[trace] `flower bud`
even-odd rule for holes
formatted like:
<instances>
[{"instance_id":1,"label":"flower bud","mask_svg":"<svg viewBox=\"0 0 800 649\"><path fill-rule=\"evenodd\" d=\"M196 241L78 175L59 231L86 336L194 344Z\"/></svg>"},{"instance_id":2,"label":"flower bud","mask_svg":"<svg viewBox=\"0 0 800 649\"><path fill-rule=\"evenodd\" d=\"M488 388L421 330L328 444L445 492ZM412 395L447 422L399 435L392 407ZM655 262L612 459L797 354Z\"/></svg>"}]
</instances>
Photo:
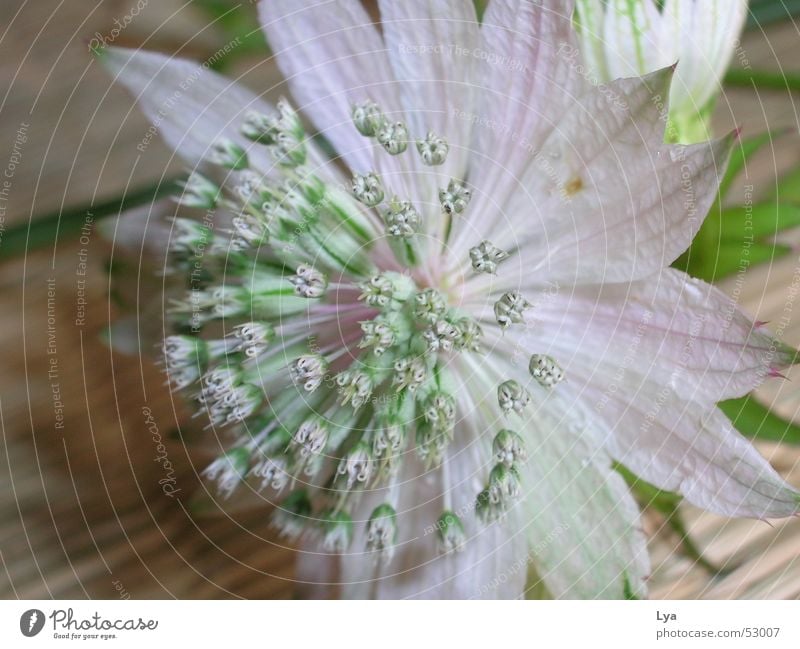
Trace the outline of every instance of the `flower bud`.
<instances>
[{"instance_id":1,"label":"flower bud","mask_svg":"<svg viewBox=\"0 0 800 649\"><path fill-rule=\"evenodd\" d=\"M530 375L539 382L544 387L553 387L564 379L565 375L562 369L550 356L539 354L533 354L530 359L529 366Z\"/></svg>"},{"instance_id":2,"label":"flower bud","mask_svg":"<svg viewBox=\"0 0 800 649\"><path fill-rule=\"evenodd\" d=\"M449 146L446 140L432 132L428 132L425 139L417 141L417 149L421 157L424 164L430 166L438 166L445 162L449 150Z\"/></svg>"}]
</instances>

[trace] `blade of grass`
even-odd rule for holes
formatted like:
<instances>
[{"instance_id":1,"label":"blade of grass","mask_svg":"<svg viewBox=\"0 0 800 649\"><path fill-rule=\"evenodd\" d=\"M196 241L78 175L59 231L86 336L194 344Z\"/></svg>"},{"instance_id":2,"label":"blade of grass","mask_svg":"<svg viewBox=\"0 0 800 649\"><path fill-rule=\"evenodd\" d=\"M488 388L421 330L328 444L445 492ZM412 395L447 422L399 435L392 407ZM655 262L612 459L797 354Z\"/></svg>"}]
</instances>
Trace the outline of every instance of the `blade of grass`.
<instances>
[{"instance_id":1,"label":"blade of grass","mask_svg":"<svg viewBox=\"0 0 800 649\"><path fill-rule=\"evenodd\" d=\"M800 74L794 73L787 73L750 70L739 68L732 68L727 73L724 79L725 84L734 86L755 87L762 89L779 90L800 91Z\"/></svg>"},{"instance_id":2,"label":"blade of grass","mask_svg":"<svg viewBox=\"0 0 800 649\"><path fill-rule=\"evenodd\" d=\"M726 401L719 404L720 409L730 419L737 430L751 439L779 442L796 445L800 443L800 426L784 419L775 414L767 407L759 402L751 395L740 398Z\"/></svg>"},{"instance_id":3,"label":"blade of grass","mask_svg":"<svg viewBox=\"0 0 800 649\"><path fill-rule=\"evenodd\" d=\"M180 178L172 178L146 187L133 190L123 195L98 203L93 203L33 218L29 222L10 227L3 235L0 245L0 259L6 259L38 248L55 245L56 239L65 238L78 233L85 222L85 216L90 215L96 220L107 216L116 215L123 211L157 200L175 192L179 189L177 184Z\"/></svg>"}]
</instances>

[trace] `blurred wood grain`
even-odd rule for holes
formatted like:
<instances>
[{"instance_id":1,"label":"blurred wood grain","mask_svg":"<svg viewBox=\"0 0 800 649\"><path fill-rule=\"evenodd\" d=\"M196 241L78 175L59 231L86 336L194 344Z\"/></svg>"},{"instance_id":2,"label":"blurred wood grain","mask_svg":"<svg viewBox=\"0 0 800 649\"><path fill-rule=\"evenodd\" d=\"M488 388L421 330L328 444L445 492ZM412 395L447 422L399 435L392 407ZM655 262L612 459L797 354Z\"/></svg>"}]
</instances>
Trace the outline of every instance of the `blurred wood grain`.
<instances>
[{"instance_id":1,"label":"blurred wood grain","mask_svg":"<svg viewBox=\"0 0 800 649\"><path fill-rule=\"evenodd\" d=\"M0 596L24 598L138 598L293 597L293 555L267 527L268 503L254 499L238 510L221 515L212 495L206 495L193 467L203 467L203 451L173 435L179 424L193 430L183 404L166 390L147 344L134 356L114 352L102 341L105 330L120 314L110 298L105 267L112 250L95 231L87 227L87 240L74 239L3 262L0 277L0 347L5 367L0 379L0 455ZM8 26L0 38L0 68L7 87L1 104L0 165L4 164L20 125L29 125L13 181L5 227L29 221L30 216L119 194L127 188L142 186L180 169L168 150L156 141L143 154L135 148L149 126L123 91L112 85L89 55L86 40L110 31L132 9L129 0L53 3L7 0L0 5L0 25ZM679 541L652 512L644 516L653 555L652 596L675 598L800 598L800 522L727 521L686 507L692 537L713 561L729 570L716 578L675 550ZM202 60L226 39L189 2L153 1L118 35L117 44L141 45ZM798 130L795 97L735 88L719 103L718 128L742 126L747 134L783 125ZM740 294L742 306L762 320L777 320L785 307L799 260L795 256L755 269L723 286ZM737 59L755 67L774 69L796 59L797 33L792 25L779 24L747 34ZM800 163L797 136L785 135L747 168L756 193L769 194L774 173ZM787 417L798 418L800 373L791 373L789 381L774 382L759 393ZM283 93L274 65L243 58L230 72L252 87ZM761 449L792 483L800 486L800 449L764 444ZM159 483L166 475L153 438L152 421L165 444L179 494L170 498ZM800 345L800 324L793 321L784 334L788 342ZM79 320L79 298L85 299L85 321ZM57 410L63 404L63 428Z\"/></svg>"}]
</instances>

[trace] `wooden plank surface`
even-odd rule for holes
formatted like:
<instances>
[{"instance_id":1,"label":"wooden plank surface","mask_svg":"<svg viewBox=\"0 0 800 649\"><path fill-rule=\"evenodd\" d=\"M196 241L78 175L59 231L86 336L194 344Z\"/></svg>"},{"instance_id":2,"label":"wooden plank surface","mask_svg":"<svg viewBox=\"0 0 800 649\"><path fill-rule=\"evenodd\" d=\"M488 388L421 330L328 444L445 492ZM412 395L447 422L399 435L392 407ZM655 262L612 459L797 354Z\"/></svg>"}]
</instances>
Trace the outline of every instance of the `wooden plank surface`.
<instances>
[{"instance_id":1,"label":"wooden plank surface","mask_svg":"<svg viewBox=\"0 0 800 649\"><path fill-rule=\"evenodd\" d=\"M0 349L5 367L0 379L0 565L0 595L8 598L292 597L292 553L267 528L268 503L255 499L221 516L209 496L193 502L189 495L204 490L195 472L209 456L209 445L173 436L176 425L188 423L188 411L164 389L149 346L133 357L110 351L101 335L119 314L109 297L105 266L112 249L92 230L86 241L74 239L3 262L0 280ZM123 91L113 86L87 53L86 41L97 32L105 35L129 13L132 3L123 0L49 3L7 0L0 5L0 25L8 26L0 41L0 67L7 91L0 105L2 151L12 152L18 128L27 124L4 227L27 222L31 215L114 195L180 169L168 151L156 141L143 154L135 149L149 126ZM730 569L724 576L714 577L676 551L677 540L652 513L645 518L653 555L652 593L654 597L755 597L796 598L800 596L800 522L728 521L686 508L693 538L712 560ZM190 5L166 0L150 5L119 34L115 42L177 52L201 60L225 41ZM742 306L763 320L777 320L785 308L798 261L795 255L770 266L758 268L725 284L726 291L739 293ZM796 105L790 95L735 89L720 103L719 128L741 126L752 134L768 126L797 126ZM738 57L756 67L776 69L796 60L797 32L792 25L775 25L766 34L748 33ZM791 134L760 155L747 171L758 193L768 195L775 172L800 163L798 138ZM275 68L258 60L242 60L231 72L255 88L269 88L273 97L282 91ZM774 382L760 393L786 416L800 419L800 380ZM794 485L800 485L800 449L768 444L761 448ZM800 327L793 318L785 333L788 342L800 345ZM167 496L158 481L173 477L180 497ZM174 474L166 472L156 443L163 440ZM147 286L150 269L133 267L130 272ZM85 300L85 322L77 324L80 297Z\"/></svg>"}]
</instances>

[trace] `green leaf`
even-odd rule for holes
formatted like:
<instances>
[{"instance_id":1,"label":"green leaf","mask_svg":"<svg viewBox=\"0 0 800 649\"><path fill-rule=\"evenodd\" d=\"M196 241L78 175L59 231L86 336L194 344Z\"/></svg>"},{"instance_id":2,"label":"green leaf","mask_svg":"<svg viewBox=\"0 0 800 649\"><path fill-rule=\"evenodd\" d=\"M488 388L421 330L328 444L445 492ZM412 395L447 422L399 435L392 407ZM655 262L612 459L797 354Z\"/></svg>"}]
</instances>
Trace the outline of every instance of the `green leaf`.
<instances>
[{"instance_id":1,"label":"green leaf","mask_svg":"<svg viewBox=\"0 0 800 649\"><path fill-rule=\"evenodd\" d=\"M752 439L786 443L796 445L800 444L800 426L784 419L772 412L769 408L757 401L752 394L744 397L723 402L719 404L720 409L732 422L735 428L744 435Z\"/></svg>"},{"instance_id":2,"label":"green leaf","mask_svg":"<svg viewBox=\"0 0 800 649\"><path fill-rule=\"evenodd\" d=\"M800 166L780 178L776 188L775 201L786 202L800 203Z\"/></svg>"},{"instance_id":3,"label":"green leaf","mask_svg":"<svg viewBox=\"0 0 800 649\"><path fill-rule=\"evenodd\" d=\"M252 54L268 55L269 49L254 8L255 3L234 3L229 0L194 0L193 4L210 17L223 31L228 40L224 47L229 45L229 50L213 60L211 67L219 71L224 69L241 56Z\"/></svg>"},{"instance_id":4,"label":"green leaf","mask_svg":"<svg viewBox=\"0 0 800 649\"><path fill-rule=\"evenodd\" d=\"M104 217L114 215L131 208L149 203L179 191L178 183L179 177L160 181L147 187L133 190L122 195L97 204L93 203L56 212L44 216L32 218L29 222L9 228L5 233L0 244L0 259L7 258L42 247L53 247L62 238L77 234L84 225L87 216L91 216L94 222Z\"/></svg>"},{"instance_id":5,"label":"green leaf","mask_svg":"<svg viewBox=\"0 0 800 649\"><path fill-rule=\"evenodd\" d=\"M749 237L761 239L775 235L784 230L795 227L800 226L800 204L763 202L749 207L739 206L726 209L722 212L721 237L731 242L744 241Z\"/></svg>"},{"instance_id":6,"label":"green leaf","mask_svg":"<svg viewBox=\"0 0 800 649\"><path fill-rule=\"evenodd\" d=\"M616 463L614 467L626 481L641 507L654 509L664 517L665 522L680 540L681 548L685 555L712 574L723 574L727 569L716 566L704 558L701 551L690 537L688 529L683 521L679 507L683 499L679 494L661 490L637 476L621 464Z\"/></svg>"},{"instance_id":7,"label":"green leaf","mask_svg":"<svg viewBox=\"0 0 800 649\"><path fill-rule=\"evenodd\" d=\"M754 70L741 68L731 68L726 74L724 80L725 84L733 86L750 87L767 90L786 91L794 92L800 90L800 74Z\"/></svg>"},{"instance_id":8,"label":"green leaf","mask_svg":"<svg viewBox=\"0 0 800 649\"><path fill-rule=\"evenodd\" d=\"M800 15L800 0L750 0L750 10L747 24L749 28L759 27L771 23L791 18L789 17Z\"/></svg>"},{"instance_id":9,"label":"green leaf","mask_svg":"<svg viewBox=\"0 0 800 649\"><path fill-rule=\"evenodd\" d=\"M719 195L725 197L727 193L730 189L734 181L745 166L747 161L765 145L777 137L786 133L786 129L773 132L769 131L750 137L740 139L739 144L732 147L728 166L719 188Z\"/></svg>"},{"instance_id":10,"label":"green leaf","mask_svg":"<svg viewBox=\"0 0 800 649\"><path fill-rule=\"evenodd\" d=\"M623 595L625 600L640 600L633 591L631 587L630 582L626 574L623 577L624 581L623 586Z\"/></svg>"},{"instance_id":11,"label":"green leaf","mask_svg":"<svg viewBox=\"0 0 800 649\"><path fill-rule=\"evenodd\" d=\"M478 21L481 22L482 20L488 4L488 0L473 0Z\"/></svg>"},{"instance_id":12,"label":"green leaf","mask_svg":"<svg viewBox=\"0 0 800 649\"><path fill-rule=\"evenodd\" d=\"M683 256L672 265L684 270L691 275L708 282L718 281L726 277L745 271L751 266L772 261L786 254L791 250L788 246L770 243L735 241L722 240L714 247L707 249L704 254L692 256ZM693 243L691 250L696 250Z\"/></svg>"}]
</instances>

